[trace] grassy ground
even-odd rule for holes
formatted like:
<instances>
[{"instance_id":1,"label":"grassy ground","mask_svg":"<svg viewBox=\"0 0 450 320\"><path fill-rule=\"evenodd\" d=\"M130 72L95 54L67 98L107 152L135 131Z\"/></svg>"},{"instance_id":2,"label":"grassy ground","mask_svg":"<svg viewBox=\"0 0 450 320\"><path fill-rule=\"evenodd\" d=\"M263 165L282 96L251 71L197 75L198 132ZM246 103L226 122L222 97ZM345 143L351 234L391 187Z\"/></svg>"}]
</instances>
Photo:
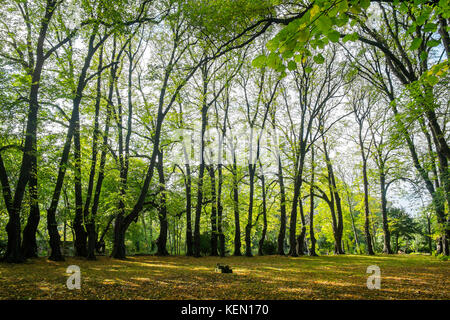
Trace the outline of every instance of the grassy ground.
<instances>
[{"instance_id":1,"label":"grassy ground","mask_svg":"<svg viewBox=\"0 0 450 320\"><path fill-rule=\"evenodd\" d=\"M94 262L69 257L66 262L54 262L41 258L19 265L0 264L0 299L445 299L450 300L450 261L444 262L430 256L410 255L380 256L373 257L365 256L353 256L289 257L272 256L248 258L242 257L212 258L168 257L140 256L121 261L103 257ZM68 276L65 269L70 265L78 265L81 270L81 290L67 290L66 283ZM367 277L366 269L370 265L378 265L381 269L381 290L369 290L366 285ZM221 274L213 272L217 262L230 265L233 269L233 274Z\"/></svg>"}]
</instances>

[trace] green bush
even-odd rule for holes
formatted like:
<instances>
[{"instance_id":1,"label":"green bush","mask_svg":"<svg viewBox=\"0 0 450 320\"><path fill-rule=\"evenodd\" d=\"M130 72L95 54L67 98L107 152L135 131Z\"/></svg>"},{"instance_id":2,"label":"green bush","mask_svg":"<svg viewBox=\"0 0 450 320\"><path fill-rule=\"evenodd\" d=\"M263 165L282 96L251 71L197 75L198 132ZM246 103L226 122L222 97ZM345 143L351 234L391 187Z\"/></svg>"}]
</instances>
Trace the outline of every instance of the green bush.
<instances>
[{"instance_id":1,"label":"green bush","mask_svg":"<svg viewBox=\"0 0 450 320\"><path fill-rule=\"evenodd\" d=\"M449 257L443 254L439 254L438 256L437 254L437 258L442 261L448 261Z\"/></svg>"},{"instance_id":2,"label":"green bush","mask_svg":"<svg viewBox=\"0 0 450 320\"><path fill-rule=\"evenodd\" d=\"M264 254L267 255L272 255L276 254L277 250L277 244L275 241L267 240L265 241L264 241L262 249Z\"/></svg>"},{"instance_id":3,"label":"green bush","mask_svg":"<svg viewBox=\"0 0 450 320\"><path fill-rule=\"evenodd\" d=\"M200 235L200 254L203 255L209 255L211 252L211 238L210 233L204 233Z\"/></svg>"}]
</instances>

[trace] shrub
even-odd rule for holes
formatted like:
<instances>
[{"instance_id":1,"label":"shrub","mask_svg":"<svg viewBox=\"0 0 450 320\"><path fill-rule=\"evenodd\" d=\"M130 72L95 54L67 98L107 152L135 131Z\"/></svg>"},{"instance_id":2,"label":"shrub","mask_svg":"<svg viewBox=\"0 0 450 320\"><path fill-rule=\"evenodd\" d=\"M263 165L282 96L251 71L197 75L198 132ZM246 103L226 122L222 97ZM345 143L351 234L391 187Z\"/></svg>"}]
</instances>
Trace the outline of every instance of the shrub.
<instances>
[{"instance_id":1,"label":"shrub","mask_svg":"<svg viewBox=\"0 0 450 320\"><path fill-rule=\"evenodd\" d=\"M204 233L200 235L200 254L203 255L209 255L211 251L211 237L209 233Z\"/></svg>"},{"instance_id":2,"label":"shrub","mask_svg":"<svg viewBox=\"0 0 450 320\"><path fill-rule=\"evenodd\" d=\"M275 241L267 240L265 241L264 241L262 249L264 254L267 255L272 255L276 254L277 250L277 244Z\"/></svg>"},{"instance_id":3,"label":"shrub","mask_svg":"<svg viewBox=\"0 0 450 320\"><path fill-rule=\"evenodd\" d=\"M437 254L437 258L442 261L448 261L449 257L443 254L439 254L438 256Z\"/></svg>"}]
</instances>

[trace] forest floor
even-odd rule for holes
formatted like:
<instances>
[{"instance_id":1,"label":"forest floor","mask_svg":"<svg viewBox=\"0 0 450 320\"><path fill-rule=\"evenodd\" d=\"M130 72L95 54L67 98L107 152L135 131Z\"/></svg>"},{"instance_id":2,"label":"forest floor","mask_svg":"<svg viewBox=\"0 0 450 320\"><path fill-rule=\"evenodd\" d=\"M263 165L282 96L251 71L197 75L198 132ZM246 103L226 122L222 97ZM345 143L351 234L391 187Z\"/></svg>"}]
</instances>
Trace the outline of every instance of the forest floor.
<instances>
[{"instance_id":1,"label":"forest floor","mask_svg":"<svg viewBox=\"0 0 450 320\"><path fill-rule=\"evenodd\" d=\"M0 263L0 299L445 299L450 300L450 261L441 261L434 257L422 255L366 256L347 255L343 256L297 257L268 256L251 258L241 257L210 257L196 258L180 256L163 257L149 256L140 256L130 257L123 261L100 256L97 261L89 261L79 258L67 258L65 262L53 262L43 258L32 259L25 264L13 265ZM70 290L65 286L69 276L65 269L70 265L78 265L81 271L81 290ZM368 290L366 283L369 275L366 268L371 265L378 265L381 270L381 289ZM228 264L234 271L230 274L214 273L216 263Z\"/></svg>"}]
</instances>

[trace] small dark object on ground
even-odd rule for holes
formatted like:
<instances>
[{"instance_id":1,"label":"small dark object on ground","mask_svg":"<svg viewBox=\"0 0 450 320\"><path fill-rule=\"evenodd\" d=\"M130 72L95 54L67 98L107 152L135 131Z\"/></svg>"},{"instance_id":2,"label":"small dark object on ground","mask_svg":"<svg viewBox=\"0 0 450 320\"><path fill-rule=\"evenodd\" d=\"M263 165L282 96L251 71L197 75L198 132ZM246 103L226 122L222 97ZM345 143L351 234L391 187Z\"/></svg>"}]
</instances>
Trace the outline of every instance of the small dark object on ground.
<instances>
[{"instance_id":1,"label":"small dark object on ground","mask_svg":"<svg viewBox=\"0 0 450 320\"><path fill-rule=\"evenodd\" d=\"M225 265L217 264L215 270L215 272L222 273L232 273L232 269L227 265Z\"/></svg>"}]
</instances>

